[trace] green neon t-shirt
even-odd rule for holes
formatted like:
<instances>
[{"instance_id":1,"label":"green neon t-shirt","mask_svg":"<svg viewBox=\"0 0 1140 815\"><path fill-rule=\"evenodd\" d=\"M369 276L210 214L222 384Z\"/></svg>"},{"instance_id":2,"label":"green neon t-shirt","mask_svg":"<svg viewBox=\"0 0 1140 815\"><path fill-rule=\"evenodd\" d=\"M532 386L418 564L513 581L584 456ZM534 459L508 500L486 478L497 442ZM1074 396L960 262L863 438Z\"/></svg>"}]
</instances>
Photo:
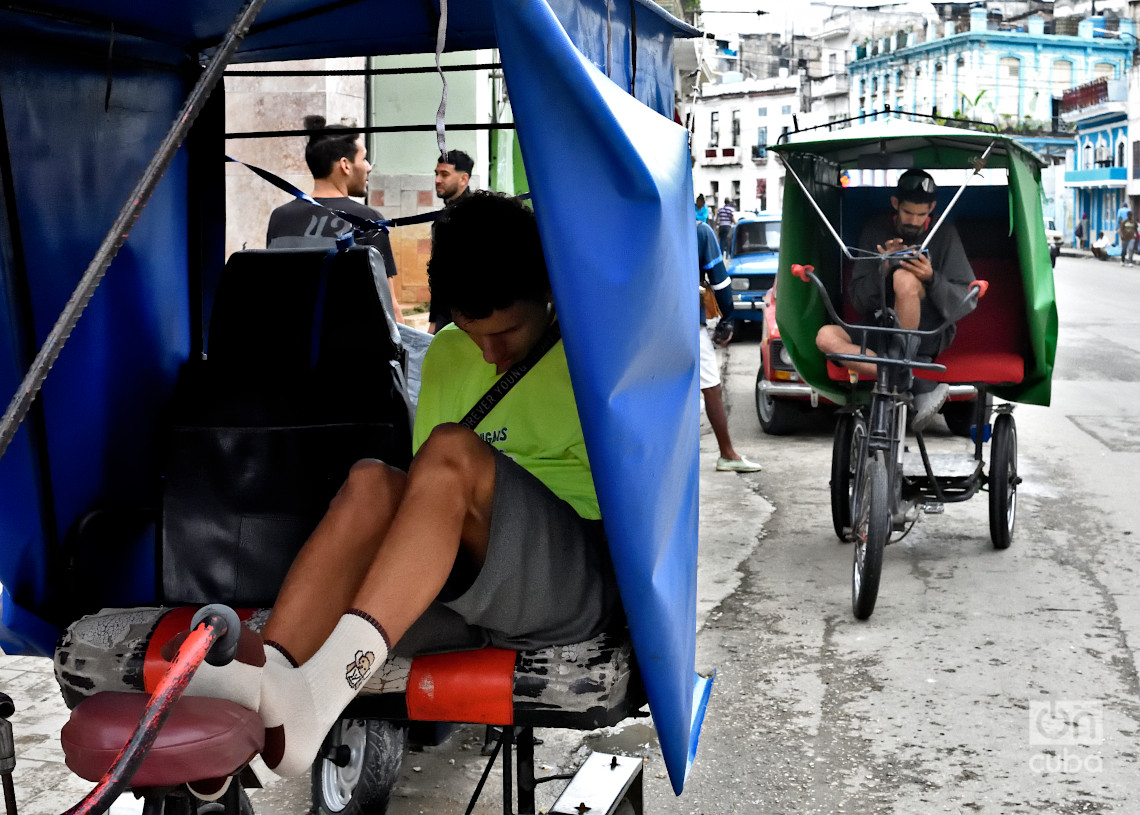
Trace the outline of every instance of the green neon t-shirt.
<instances>
[{"instance_id":1,"label":"green neon t-shirt","mask_svg":"<svg viewBox=\"0 0 1140 815\"><path fill-rule=\"evenodd\" d=\"M585 519L599 519L600 512L562 342L558 342L503 398L478 425L475 431L487 442L510 457L573 507ZM499 378L494 366L485 362L477 345L459 328L450 324L435 335L424 358L412 446L417 452L436 424L459 421Z\"/></svg>"}]
</instances>

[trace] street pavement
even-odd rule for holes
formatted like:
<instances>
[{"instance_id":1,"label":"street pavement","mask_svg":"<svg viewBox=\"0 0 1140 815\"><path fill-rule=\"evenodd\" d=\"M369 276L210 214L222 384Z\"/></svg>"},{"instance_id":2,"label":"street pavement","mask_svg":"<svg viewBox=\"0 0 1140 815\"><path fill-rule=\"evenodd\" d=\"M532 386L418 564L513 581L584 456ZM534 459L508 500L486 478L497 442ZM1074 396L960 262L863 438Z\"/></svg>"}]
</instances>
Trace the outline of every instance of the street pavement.
<instances>
[{"instance_id":1,"label":"street pavement","mask_svg":"<svg viewBox=\"0 0 1140 815\"><path fill-rule=\"evenodd\" d=\"M910 537L887 548L879 604L871 621L856 622L849 611L850 548L835 542L826 495L831 426L820 412L792 437L766 437L757 426L751 394L758 360L757 331L744 329L722 357L732 434L738 451L765 464L762 474L715 473L716 444L706 431L700 439L701 501L697 668L718 671L700 750L684 795L676 799L669 788L650 721L640 720L589 734L543 731L536 756L543 770L572 770L591 748L644 756L647 808L650 815L710 815L733 812L912 815L931 813L1134 813L1140 810L1140 678L1134 652L1140 637L1140 592L1136 592L1135 503L1140 490L1140 441L1133 418L1140 395L1140 267L1124 268L1066 251L1056 266L1062 333L1051 408L1019 406L1019 521L1012 548L996 553L989 544L985 494L921 520ZM23 815L61 813L92 786L67 773L57 744L66 715L46 659L0 656L0 688L16 700L17 796ZM407 755L390 814L461 813L479 772L480 729L462 728L442 745ZM299 815L308 809L308 779L277 780L265 772L267 787L251 795L258 815ZM501 812L495 771L476 815ZM932 432L931 445L950 448L963 444L940 428ZM123 801L116 815L139 810Z\"/></svg>"}]
</instances>

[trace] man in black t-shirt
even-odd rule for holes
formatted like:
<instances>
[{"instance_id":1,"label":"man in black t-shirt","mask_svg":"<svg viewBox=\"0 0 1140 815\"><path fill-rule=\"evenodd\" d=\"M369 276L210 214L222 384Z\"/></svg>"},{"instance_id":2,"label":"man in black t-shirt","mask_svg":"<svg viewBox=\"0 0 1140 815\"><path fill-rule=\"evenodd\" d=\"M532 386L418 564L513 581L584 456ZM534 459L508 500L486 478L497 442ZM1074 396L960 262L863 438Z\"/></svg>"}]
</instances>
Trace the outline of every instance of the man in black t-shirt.
<instances>
[{"instance_id":1,"label":"man in black t-shirt","mask_svg":"<svg viewBox=\"0 0 1140 815\"><path fill-rule=\"evenodd\" d=\"M342 125L327 125L323 116L305 116L304 127L308 130L336 129L337 133L316 134L310 137L305 153L306 162L314 178L312 197L323 207L317 207L299 198L275 209L270 216L267 232L267 247L272 249L322 246L333 247L337 237L353 230L353 225L329 210L341 211L368 220L382 220L381 213L350 198L366 196L368 175L371 169L360 133ZM355 242L360 245L376 247L384 260L396 321L404 323L394 281L397 271L388 235L381 229L357 235Z\"/></svg>"}]
</instances>

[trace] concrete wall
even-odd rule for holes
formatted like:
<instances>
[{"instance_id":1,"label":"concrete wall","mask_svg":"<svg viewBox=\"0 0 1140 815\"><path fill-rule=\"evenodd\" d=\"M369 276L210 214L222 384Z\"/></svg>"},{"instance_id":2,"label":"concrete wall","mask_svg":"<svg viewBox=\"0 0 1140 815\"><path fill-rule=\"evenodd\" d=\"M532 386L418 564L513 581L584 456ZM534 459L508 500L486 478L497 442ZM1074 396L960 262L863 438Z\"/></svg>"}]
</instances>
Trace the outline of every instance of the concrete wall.
<instances>
[{"instance_id":1,"label":"concrete wall","mask_svg":"<svg viewBox=\"0 0 1140 815\"><path fill-rule=\"evenodd\" d=\"M329 123L364 124L364 78L360 76L333 77L229 77L225 79L227 132L240 132L302 129L304 115L323 114ZM227 228L226 255L243 248L265 248L265 232L271 210L293 199L239 165L227 163ZM305 136L230 140L226 152L235 158L276 173L304 191L311 192L312 178L304 162ZM242 66L234 70L343 70L364 68L364 58L345 58Z\"/></svg>"}]
</instances>

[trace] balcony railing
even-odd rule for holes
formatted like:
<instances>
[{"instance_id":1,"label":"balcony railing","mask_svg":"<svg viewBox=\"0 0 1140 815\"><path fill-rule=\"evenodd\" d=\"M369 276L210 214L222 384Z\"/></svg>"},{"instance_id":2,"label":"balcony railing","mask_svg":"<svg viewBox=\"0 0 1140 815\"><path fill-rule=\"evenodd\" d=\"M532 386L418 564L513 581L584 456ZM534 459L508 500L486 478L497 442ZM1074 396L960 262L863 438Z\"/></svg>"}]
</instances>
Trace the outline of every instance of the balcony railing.
<instances>
[{"instance_id":1,"label":"balcony railing","mask_svg":"<svg viewBox=\"0 0 1140 815\"><path fill-rule=\"evenodd\" d=\"M1063 92L1061 106L1061 112L1066 113L1108 102L1109 98L1108 82L1107 78L1102 78L1071 89Z\"/></svg>"}]
</instances>

